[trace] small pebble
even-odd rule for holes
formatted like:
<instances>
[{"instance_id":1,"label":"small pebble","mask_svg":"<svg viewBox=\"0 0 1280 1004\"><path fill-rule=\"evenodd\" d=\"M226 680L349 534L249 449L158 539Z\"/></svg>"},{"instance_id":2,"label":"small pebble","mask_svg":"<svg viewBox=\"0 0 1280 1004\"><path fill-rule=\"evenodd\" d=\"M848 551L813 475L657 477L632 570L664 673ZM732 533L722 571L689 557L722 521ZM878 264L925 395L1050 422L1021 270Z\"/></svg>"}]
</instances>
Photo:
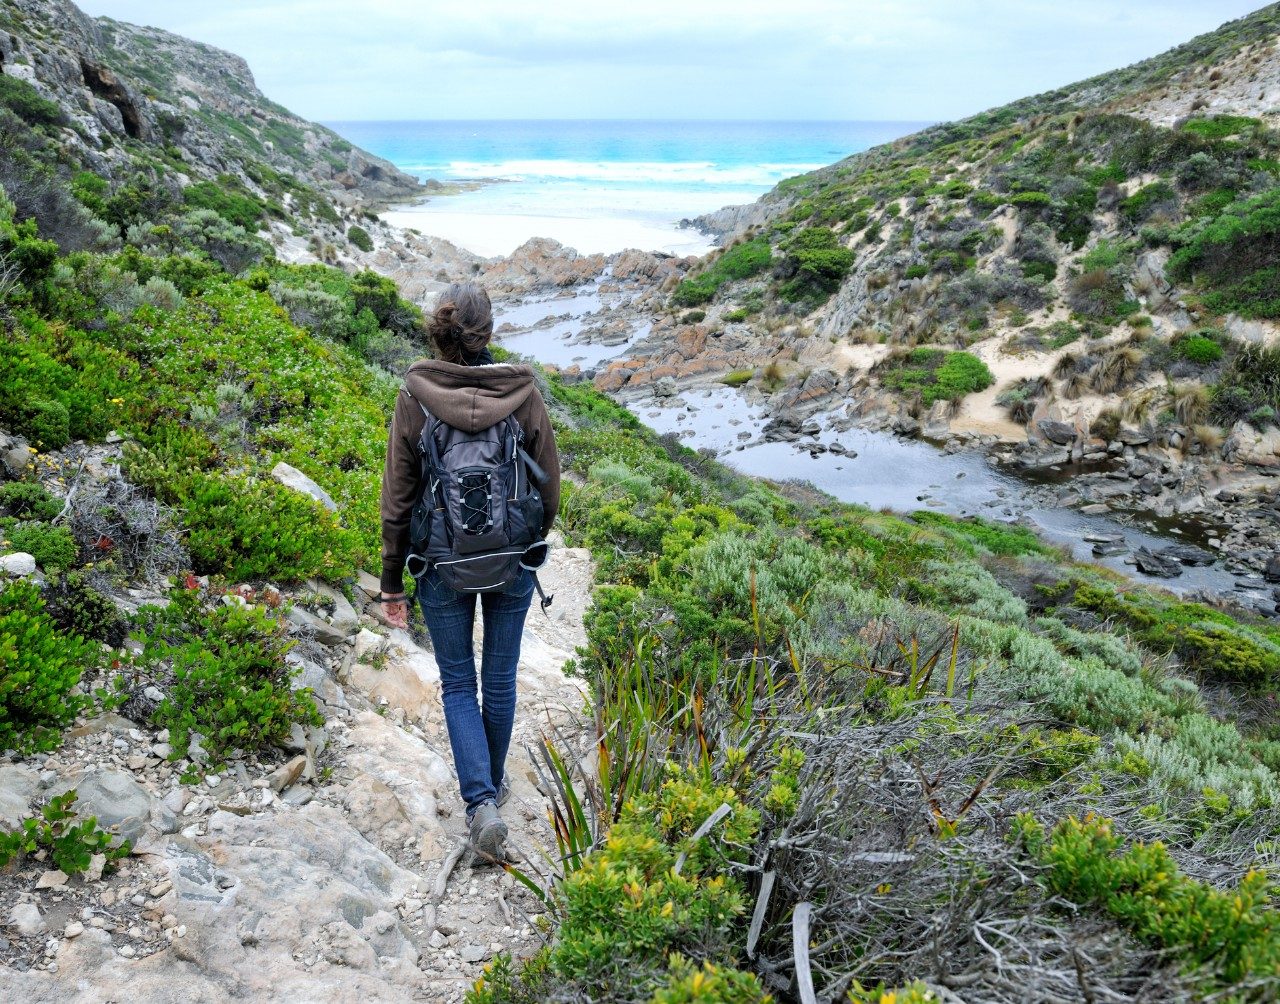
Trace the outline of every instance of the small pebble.
<instances>
[{"instance_id":1,"label":"small pebble","mask_svg":"<svg viewBox=\"0 0 1280 1004\"><path fill-rule=\"evenodd\" d=\"M64 932L64 937L68 939L73 939L81 935L85 929L84 924L78 921L72 921L66 925Z\"/></svg>"}]
</instances>

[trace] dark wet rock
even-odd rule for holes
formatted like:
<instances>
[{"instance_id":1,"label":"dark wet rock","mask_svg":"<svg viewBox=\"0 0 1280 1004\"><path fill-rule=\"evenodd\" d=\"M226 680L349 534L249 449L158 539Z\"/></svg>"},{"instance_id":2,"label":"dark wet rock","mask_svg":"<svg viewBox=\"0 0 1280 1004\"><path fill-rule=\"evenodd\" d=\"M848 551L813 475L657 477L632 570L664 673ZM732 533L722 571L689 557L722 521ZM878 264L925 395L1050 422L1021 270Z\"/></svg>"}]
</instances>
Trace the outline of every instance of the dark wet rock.
<instances>
[{"instance_id":1,"label":"dark wet rock","mask_svg":"<svg viewBox=\"0 0 1280 1004\"><path fill-rule=\"evenodd\" d=\"M1092 554L1096 557L1106 557L1115 556L1127 553L1129 549L1125 543L1121 542L1107 542L1105 543L1096 543L1092 549Z\"/></svg>"},{"instance_id":2,"label":"dark wet rock","mask_svg":"<svg viewBox=\"0 0 1280 1004\"><path fill-rule=\"evenodd\" d=\"M1180 576L1183 570L1182 563L1176 559L1164 556L1163 553L1157 553L1144 546L1134 552L1134 557L1137 568L1145 574L1158 577L1173 578Z\"/></svg>"},{"instance_id":3,"label":"dark wet rock","mask_svg":"<svg viewBox=\"0 0 1280 1004\"><path fill-rule=\"evenodd\" d=\"M1268 562L1265 568L1264 574L1267 581L1272 582L1280 582L1280 553L1276 553Z\"/></svg>"},{"instance_id":4,"label":"dark wet rock","mask_svg":"<svg viewBox=\"0 0 1280 1004\"><path fill-rule=\"evenodd\" d=\"M1076 440L1076 430L1073 424L1049 419L1041 419L1036 423L1043 437L1056 445L1070 445Z\"/></svg>"},{"instance_id":5,"label":"dark wet rock","mask_svg":"<svg viewBox=\"0 0 1280 1004\"><path fill-rule=\"evenodd\" d=\"M1217 558L1210 552L1191 544L1180 544L1161 549L1157 554L1163 558L1171 558L1180 562L1184 565L1202 567L1212 565Z\"/></svg>"}]
</instances>

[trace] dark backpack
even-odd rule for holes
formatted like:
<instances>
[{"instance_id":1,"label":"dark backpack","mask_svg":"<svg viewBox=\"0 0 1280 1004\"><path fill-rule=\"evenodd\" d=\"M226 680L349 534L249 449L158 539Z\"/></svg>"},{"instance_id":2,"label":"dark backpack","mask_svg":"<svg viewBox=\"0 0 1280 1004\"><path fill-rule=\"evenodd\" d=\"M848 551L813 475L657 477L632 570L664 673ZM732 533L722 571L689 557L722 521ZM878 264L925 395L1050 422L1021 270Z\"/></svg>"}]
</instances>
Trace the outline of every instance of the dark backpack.
<instances>
[{"instance_id":1,"label":"dark backpack","mask_svg":"<svg viewBox=\"0 0 1280 1004\"><path fill-rule=\"evenodd\" d=\"M524 449L524 434L514 414L475 434L462 431L435 417L418 401L426 419L418 443L421 469L419 496L411 513L409 554L405 566L416 580L433 567L447 586L461 593L506 592L516 581L522 568L531 572L545 612L552 600L542 590L535 571L545 562L549 549L543 538L544 510L538 485L546 482L546 475Z\"/></svg>"}]
</instances>

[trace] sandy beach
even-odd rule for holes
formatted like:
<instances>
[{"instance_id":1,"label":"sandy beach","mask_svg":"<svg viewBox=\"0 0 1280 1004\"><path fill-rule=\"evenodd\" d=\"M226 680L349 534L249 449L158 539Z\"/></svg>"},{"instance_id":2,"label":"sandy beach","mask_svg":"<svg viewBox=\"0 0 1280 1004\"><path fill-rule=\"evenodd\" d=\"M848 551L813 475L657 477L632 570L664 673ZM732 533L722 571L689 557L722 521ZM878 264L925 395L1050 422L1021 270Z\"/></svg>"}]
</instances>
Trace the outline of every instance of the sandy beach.
<instances>
[{"instance_id":1,"label":"sandy beach","mask_svg":"<svg viewBox=\"0 0 1280 1004\"><path fill-rule=\"evenodd\" d=\"M418 206L398 207L381 213L382 218L394 226L413 229L427 235L443 238L475 254L490 257L507 256L532 237L549 237L582 253L611 253L629 248L663 252L678 256L705 254L713 246L706 236L693 229L682 229L675 225L623 217L540 215L451 209L461 196L441 198Z\"/></svg>"}]
</instances>

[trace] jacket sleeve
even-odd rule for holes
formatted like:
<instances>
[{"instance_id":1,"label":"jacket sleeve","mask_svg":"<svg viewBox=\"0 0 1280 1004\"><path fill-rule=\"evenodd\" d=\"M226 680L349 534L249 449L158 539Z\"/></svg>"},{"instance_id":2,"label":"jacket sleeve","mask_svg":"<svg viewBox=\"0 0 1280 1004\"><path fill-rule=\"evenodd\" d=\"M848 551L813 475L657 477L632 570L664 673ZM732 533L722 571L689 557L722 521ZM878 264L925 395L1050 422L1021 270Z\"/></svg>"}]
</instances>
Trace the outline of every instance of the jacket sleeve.
<instances>
[{"instance_id":1,"label":"jacket sleeve","mask_svg":"<svg viewBox=\"0 0 1280 1004\"><path fill-rule=\"evenodd\" d=\"M408 394L401 392L398 397L389 427L387 450L381 490L382 552L381 590L385 595L403 592L403 572L408 549L410 517L417 493L420 470L416 448L411 438L413 411L416 406Z\"/></svg>"},{"instance_id":2,"label":"jacket sleeve","mask_svg":"<svg viewBox=\"0 0 1280 1004\"><path fill-rule=\"evenodd\" d=\"M544 534L549 533L558 512L561 494L561 468L554 433L544 401L536 389L528 400L529 408L528 420L524 425L527 437L527 448L530 455L547 475L546 483L539 486L544 506Z\"/></svg>"}]
</instances>

